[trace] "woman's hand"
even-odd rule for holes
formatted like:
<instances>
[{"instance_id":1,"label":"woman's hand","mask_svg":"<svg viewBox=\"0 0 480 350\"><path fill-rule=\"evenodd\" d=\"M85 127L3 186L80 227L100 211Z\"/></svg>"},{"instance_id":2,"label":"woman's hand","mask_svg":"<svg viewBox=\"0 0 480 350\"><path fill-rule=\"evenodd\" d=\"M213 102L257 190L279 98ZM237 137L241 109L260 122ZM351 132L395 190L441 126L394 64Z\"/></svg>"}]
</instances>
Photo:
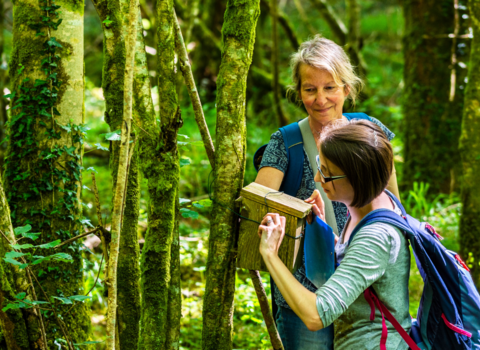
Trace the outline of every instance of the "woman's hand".
<instances>
[{"instance_id":1,"label":"woman's hand","mask_svg":"<svg viewBox=\"0 0 480 350\"><path fill-rule=\"evenodd\" d=\"M313 214L314 214L319 217L324 221L325 221L325 206L322 198L320 193L318 189L315 189L310 198L306 199L305 202L314 205L312 206L313 212L311 215L307 216L307 221L310 225L311 224L314 218L313 219Z\"/></svg>"},{"instance_id":2,"label":"woman's hand","mask_svg":"<svg viewBox=\"0 0 480 350\"><path fill-rule=\"evenodd\" d=\"M278 255L278 251L284 237L285 232L286 218L275 213L268 213L262 220L261 224L258 229L258 234L260 238L260 253L264 259L269 256L274 255Z\"/></svg>"}]
</instances>

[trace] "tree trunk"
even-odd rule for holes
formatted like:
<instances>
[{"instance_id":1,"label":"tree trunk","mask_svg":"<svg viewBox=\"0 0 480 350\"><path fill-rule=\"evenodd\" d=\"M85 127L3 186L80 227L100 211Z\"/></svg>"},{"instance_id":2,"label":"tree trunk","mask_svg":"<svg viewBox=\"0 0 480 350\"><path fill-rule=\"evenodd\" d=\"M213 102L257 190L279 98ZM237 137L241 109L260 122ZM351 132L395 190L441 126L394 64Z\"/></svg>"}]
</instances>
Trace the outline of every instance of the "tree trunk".
<instances>
[{"instance_id":1,"label":"tree trunk","mask_svg":"<svg viewBox=\"0 0 480 350\"><path fill-rule=\"evenodd\" d=\"M245 106L246 80L252 57L255 38L256 23L259 15L259 0L228 0L222 31L223 49L220 71L217 81L217 112L215 165L213 191L214 202L212 213L207 266L205 295L203 307L203 349L213 349L217 350L232 349L232 340L233 304L235 284L235 235L238 218L225 207L234 208L234 202L242 188L245 165L246 139Z\"/></svg>"},{"instance_id":2,"label":"tree trunk","mask_svg":"<svg viewBox=\"0 0 480 350\"><path fill-rule=\"evenodd\" d=\"M452 39L446 35L454 32L454 7L453 0L411 0L404 2L405 31L404 44L404 55L405 59L404 74L405 85L403 103L405 123L405 137L403 174L401 187L405 190L412 188L413 182L428 182L432 193L444 192L448 194L451 190L452 176L454 169L459 168L458 145L461 121L461 111L463 107L463 92L462 87L464 76L457 76L456 94L453 101L449 102L450 87ZM461 74L462 69L456 71Z\"/></svg>"},{"instance_id":3,"label":"tree trunk","mask_svg":"<svg viewBox=\"0 0 480 350\"><path fill-rule=\"evenodd\" d=\"M139 198L138 159L137 146L133 150L129 166L125 205L120 242L117 271L117 290L118 298L117 303L119 343L121 349L135 349L138 345L140 314L140 278L138 232ZM125 45L125 36L128 30L128 21L126 21L128 2L123 0L119 1L110 0L106 1L93 1L103 24L104 38L104 65L102 82L106 105L105 118L112 132L121 128L123 118L124 78L126 50ZM118 141L111 141L110 166L112 173L113 189L116 185L120 145ZM132 125L131 137L136 140L139 131ZM138 10L137 17L137 26L141 29L141 18ZM142 30L138 30L136 37L142 36L141 42L143 46ZM103 23L107 19L107 15L113 23L107 24Z\"/></svg>"},{"instance_id":4,"label":"tree trunk","mask_svg":"<svg viewBox=\"0 0 480 350\"><path fill-rule=\"evenodd\" d=\"M83 92L84 88L83 45L83 1L57 0L61 10L52 9L50 2L26 1L14 2L13 47L10 65L10 74L14 96L12 100L12 114L9 124L9 138L8 154L5 163L5 186L14 228L30 223L33 232L41 232L41 238L34 243L47 243L57 239L64 240L77 235L82 228L80 220L81 164L81 149L83 141ZM40 283L49 296L67 296L83 294L82 256L79 243L76 242L60 250L71 255L74 260L72 264L52 261L48 263L50 271L39 276ZM86 304L79 302L68 312L69 306L56 305L58 314L62 316L71 340L77 343L87 340L90 330L90 322ZM53 347L53 339L63 337L58 331L61 327L52 318L47 330L49 347ZM32 347L38 346L40 335L39 328L28 327ZM42 264L31 270L35 275L47 267ZM57 13L63 22L58 26ZM46 250L41 253L50 255L51 251ZM36 31L45 34L36 36Z\"/></svg>"},{"instance_id":5,"label":"tree trunk","mask_svg":"<svg viewBox=\"0 0 480 350\"><path fill-rule=\"evenodd\" d=\"M357 73L363 78L367 77L366 76L366 65L361 54L361 26L360 19L361 15L360 6L357 0L347 0L348 25L347 44L347 50L353 64L356 68Z\"/></svg>"},{"instance_id":6,"label":"tree trunk","mask_svg":"<svg viewBox=\"0 0 480 350\"><path fill-rule=\"evenodd\" d=\"M471 45L470 63L468 77L468 82L465 93L465 102L460 143L460 150L463 172L461 197L462 199L462 211L459 234L462 255L470 266L472 275L478 289L480 286L480 245L478 238L480 235L480 183L478 180L478 174L480 174L480 163L479 159L480 151L480 1L476 0L469 0L469 6L471 23L473 30L473 41Z\"/></svg>"},{"instance_id":7,"label":"tree trunk","mask_svg":"<svg viewBox=\"0 0 480 350\"><path fill-rule=\"evenodd\" d=\"M158 68L157 67L160 108L160 138L155 134L151 135L147 145L142 147L142 164L145 175L149 180L148 187L150 195L148 226L141 258L142 284L142 309L141 332L139 349L178 349L181 311L179 264L179 250L178 215L179 158L177 146L177 133L182 124L180 112L177 102L175 66L175 19L172 0L157 0L158 44L157 50Z\"/></svg>"}]
</instances>

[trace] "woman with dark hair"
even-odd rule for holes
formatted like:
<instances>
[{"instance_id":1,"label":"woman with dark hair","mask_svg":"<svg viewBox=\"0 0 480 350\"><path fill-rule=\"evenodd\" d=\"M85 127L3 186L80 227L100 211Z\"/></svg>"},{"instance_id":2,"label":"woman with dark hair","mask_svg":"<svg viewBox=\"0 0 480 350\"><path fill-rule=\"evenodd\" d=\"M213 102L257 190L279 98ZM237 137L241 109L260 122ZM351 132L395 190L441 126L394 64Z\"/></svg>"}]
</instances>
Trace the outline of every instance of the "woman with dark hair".
<instances>
[{"instance_id":1,"label":"woman with dark hair","mask_svg":"<svg viewBox=\"0 0 480 350\"><path fill-rule=\"evenodd\" d=\"M348 244L353 229L369 213L378 209L389 209L401 215L400 210L385 192L393 167L393 154L391 145L379 125L361 120L341 125L333 125L322 132L320 150L317 159L318 170L314 180L320 183L329 200L344 203L349 211L348 219L335 247L336 260L339 266L327 282L314 293L302 286L279 259L277 254L284 235L285 218L275 214L267 214L263 220L258 232L261 238L260 252L275 283L288 304L310 331L316 331L334 323L334 350L367 349L378 349L382 332L382 319L379 309L374 321L370 321L370 307L362 293L371 285L377 296L400 323L407 333L412 325L409 310L408 285L410 258L408 244L404 236L396 227L383 223L375 223L362 227ZM386 344L388 349L408 349L407 344L388 322L389 335ZM312 204L314 213L325 221L324 203L317 189L307 201Z\"/></svg>"},{"instance_id":2,"label":"woman with dark hair","mask_svg":"<svg viewBox=\"0 0 480 350\"><path fill-rule=\"evenodd\" d=\"M363 84L362 80L355 74L354 68L342 47L319 35L303 43L291 57L292 81L291 92L299 103L303 103L308 115L297 124L302 132L304 157L303 166L296 169L289 168L289 159L285 141L280 131L273 133L264 153L255 182L278 191L285 180L287 172L297 171L302 174L300 187L295 194L288 193L303 200L309 197L316 188L319 190L325 204L325 220L337 234L341 232L346 222L347 208L343 203L330 200L320 186L316 186L314 179L315 173L315 156L320 144L320 136L326 126L335 121L347 121L348 117L343 112L345 100L350 100L353 107ZM278 306L278 310L274 307L277 328L286 350L331 350L333 338L332 328L314 332L309 331L295 313L277 287L272 282L272 304ZM318 289L307 277L304 264L294 274L295 278L305 287L313 293ZM398 190L394 167L386 187L398 197ZM377 119L370 117L371 121L378 125L390 141L395 135Z\"/></svg>"}]
</instances>

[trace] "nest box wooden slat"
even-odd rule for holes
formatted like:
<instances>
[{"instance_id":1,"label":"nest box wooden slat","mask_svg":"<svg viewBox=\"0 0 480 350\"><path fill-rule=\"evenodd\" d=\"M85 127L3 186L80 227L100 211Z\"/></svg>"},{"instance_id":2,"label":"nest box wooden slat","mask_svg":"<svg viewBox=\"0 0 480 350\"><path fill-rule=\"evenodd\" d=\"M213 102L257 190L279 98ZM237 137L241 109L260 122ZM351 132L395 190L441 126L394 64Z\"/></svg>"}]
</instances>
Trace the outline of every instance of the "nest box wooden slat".
<instances>
[{"instance_id":1,"label":"nest box wooden slat","mask_svg":"<svg viewBox=\"0 0 480 350\"><path fill-rule=\"evenodd\" d=\"M241 190L241 196L237 201L239 205L241 215L255 221L260 222L268 212L277 213L281 216L286 217L286 224L285 233L293 237L297 237L302 236L302 238L294 239L285 235L279 250L279 257L292 272L300 266L303 253L303 238L302 234L305 226L306 215L310 213L312 206L299 199L261 185L256 183L252 183ZM253 270L268 271L259 250L260 239L257 233L259 225L254 222L242 219L240 224L238 244L237 267Z\"/></svg>"}]
</instances>

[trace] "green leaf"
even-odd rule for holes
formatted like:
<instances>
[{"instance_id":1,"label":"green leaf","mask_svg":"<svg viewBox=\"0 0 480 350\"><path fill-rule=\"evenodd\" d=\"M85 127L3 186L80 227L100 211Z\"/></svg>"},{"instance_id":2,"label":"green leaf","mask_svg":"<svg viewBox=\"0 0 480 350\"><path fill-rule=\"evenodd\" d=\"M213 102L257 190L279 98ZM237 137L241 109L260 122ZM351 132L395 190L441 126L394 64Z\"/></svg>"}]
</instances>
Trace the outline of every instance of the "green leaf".
<instances>
[{"instance_id":1,"label":"green leaf","mask_svg":"<svg viewBox=\"0 0 480 350\"><path fill-rule=\"evenodd\" d=\"M98 173L95 168L91 167L90 167L85 170L90 171L97 173Z\"/></svg>"},{"instance_id":2,"label":"green leaf","mask_svg":"<svg viewBox=\"0 0 480 350\"><path fill-rule=\"evenodd\" d=\"M23 300L25 298L26 294L25 292L22 292L18 293L15 297L16 299Z\"/></svg>"},{"instance_id":3,"label":"green leaf","mask_svg":"<svg viewBox=\"0 0 480 350\"><path fill-rule=\"evenodd\" d=\"M104 147L99 143L97 143L94 145L98 147L96 148L103 151L107 151L108 153L109 149L105 147Z\"/></svg>"},{"instance_id":4,"label":"green leaf","mask_svg":"<svg viewBox=\"0 0 480 350\"><path fill-rule=\"evenodd\" d=\"M205 207L204 206L197 202L194 202L193 205L195 207L200 209Z\"/></svg>"},{"instance_id":5,"label":"green leaf","mask_svg":"<svg viewBox=\"0 0 480 350\"><path fill-rule=\"evenodd\" d=\"M182 157L180 160L180 167L181 167L191 164L191 162L190 158L186 157Z\"/></svg>"},{"instance_id":6,"label":"green leaf","mask_svg":"<svg viewBox=\"0 0 480 350\"><path fill-rule=\"evenodd\" d=\"M180 205L181 205L191 202L189 199L181 198L179 198L179 201Z\"/></svg>"},{"instance_id":7,"label":"green leaf","mask_svg":"<svg viewBox=\"0 0 480 350\"><path fill-rule=\"evenodd\" d=\"M21 257L27 254L19 252L12 251L5 254L6 259L7 258L11 258L12 259Z\"/></svg>"},{"instance_id":8,"label":"green leaf","mask_svg":"<svg viewBox=\"0 0 480 350\"><path fill-rule=\"evenodd\" d=\"M33 233L30 232L22 234L23 237L28 238L34 241L39 238L39 237L41 233Z\"/></svg>"},{"instance_id":9,"label":"green leaf","mask_svg":"<svg viewBox=\"0 0 480 350\"><path fill-rule=\"evenodd\" d=\"M185 218L188 218L197 219L199 216L198 212L190 210L191 209L185 208L181 208L180 211L181 215Z\"/></svg>"},{"instance_id":10,"label":"green leaf","mask_svg":"<svg viewBox=\"0 0 480 350\"><path fill-rule=\"evenodd\" d=\"M59 300L64 304L73 304L73 303L70 299L63 297L59 297L53 296L53 298Z\"/></svg>"},{"instance_id":11,"label":"green leaf","mask_svg":"<svg viewBox=\"0 0 480 350\"><path fill-rule=\"evenodd\" d=\"M52 248L60 244L61 242L61 240L60 239L51 242L36 246L38 248L47 249Z\"/></svg>"},{"instance_id":12,"label":"green leaf","mask_svg":"<svg viewBox=\"0 0 480 350\"><path fill-rule=\"evenodd\" d=\"M181 134L177 134L178 136L183 137L187 139L189 139L189 136Z\"/></svg>"},{"instance_id":13,"label":"green leaf","mask_svg":"<svg viewBox=\"0 0 480 350\"><path fill-rule=\"evenodd\" d=\"M103 21L101 22L104 23L106 26L107 27L114 22L110 20L110 16L106 16L108 17Z\"/></svg>"},{"instance_id":14,"label":"green leaf","mask_svg":"<svg viewBox=\"0 0 480 350\"><path fill-rule=\"evenodd\" d=\"M46 42L49 46L54 47L62 48L62 45L61 44L57 42L55 37L52 37Z\"/></svg>"},{"instance_id":15,"label":"green leaf","mask_svg":"<svg viewBox=\"0 0 480 350\"><path fill-rule=\"evenodd\" d=\"M77 301L84 302L86 300L91 299L91 297L90 296L80 295L72 295L74 296L69 296L68 298L73 301Z\"/></svg>"},{"instance_id":16,"label":"green leaf","mask_svg":"<svg viewBox=\"0 0 480 350\"><path fill-rule=\"evenodd\" d=\"M203 199L197 202L199 203L205 207L211 207L212 205L212 200L211 200L207 198L208 199Z\"/></svg>"},{"instance_id":17,"label":"green leaf","mask_svg":"<svg viewBox=\"0 0 480 350\"><path fill-rule=\"evenodd\" d=\"M13 259L9 258L3 258L4 261L20 267L20 269L22 269L28 266L28 264L24 264Z\"/></svg>"},{"instance_id":18,"label":"green leaf","mask_svg":"<svg viewBox=\"0 0 480 350\"><path fill-rule=\"evenodd\" d=\"M15 235L19 235L30 231L32 227L30 226L32 225L25 225L27 226L18 227L14 229Z\"/></svg>"},{"instance_id":19,"label":"green leaf","mask_svg":"<svg viewBox=\"0 0 480 350\"><path fill-rule=\"evenodd\" d=\"M19 250L22 249L26 249L34 247L32 244L11 244L10 246L15 249Z\"/></svg>"},{"instance_id":20,"label":"green leaf","mask_svg":"<svg viewBox=\"0 0 480 350\"><path fill-rule=\"evenodd\" d=\"M83 219L80 219L80 223L89 227L94 228L94 226L92 225L90 220L85 218L81 218Z\"/></svg>"},{"instance_id":21,"label":"green leaf","mask_svg":"<svg viewBox=\"0 0 480 350\"><path fill-rule=\"evenodd\" d=\"M90 191L92 190L85 185L83 185L82 188L87 190Z\"/></svg>"},{"instance_id":22,"label":"green leaf","mask_svg":"<svg viewBox=\"0 0 480 350\"><path fill-rule=\"evenodd\" d=\"M105 139L109 141L120 141L121 139L121 130L117 130L112 132L104 134L102 135L105 135Z\"/></svg>"}]
</instances>

